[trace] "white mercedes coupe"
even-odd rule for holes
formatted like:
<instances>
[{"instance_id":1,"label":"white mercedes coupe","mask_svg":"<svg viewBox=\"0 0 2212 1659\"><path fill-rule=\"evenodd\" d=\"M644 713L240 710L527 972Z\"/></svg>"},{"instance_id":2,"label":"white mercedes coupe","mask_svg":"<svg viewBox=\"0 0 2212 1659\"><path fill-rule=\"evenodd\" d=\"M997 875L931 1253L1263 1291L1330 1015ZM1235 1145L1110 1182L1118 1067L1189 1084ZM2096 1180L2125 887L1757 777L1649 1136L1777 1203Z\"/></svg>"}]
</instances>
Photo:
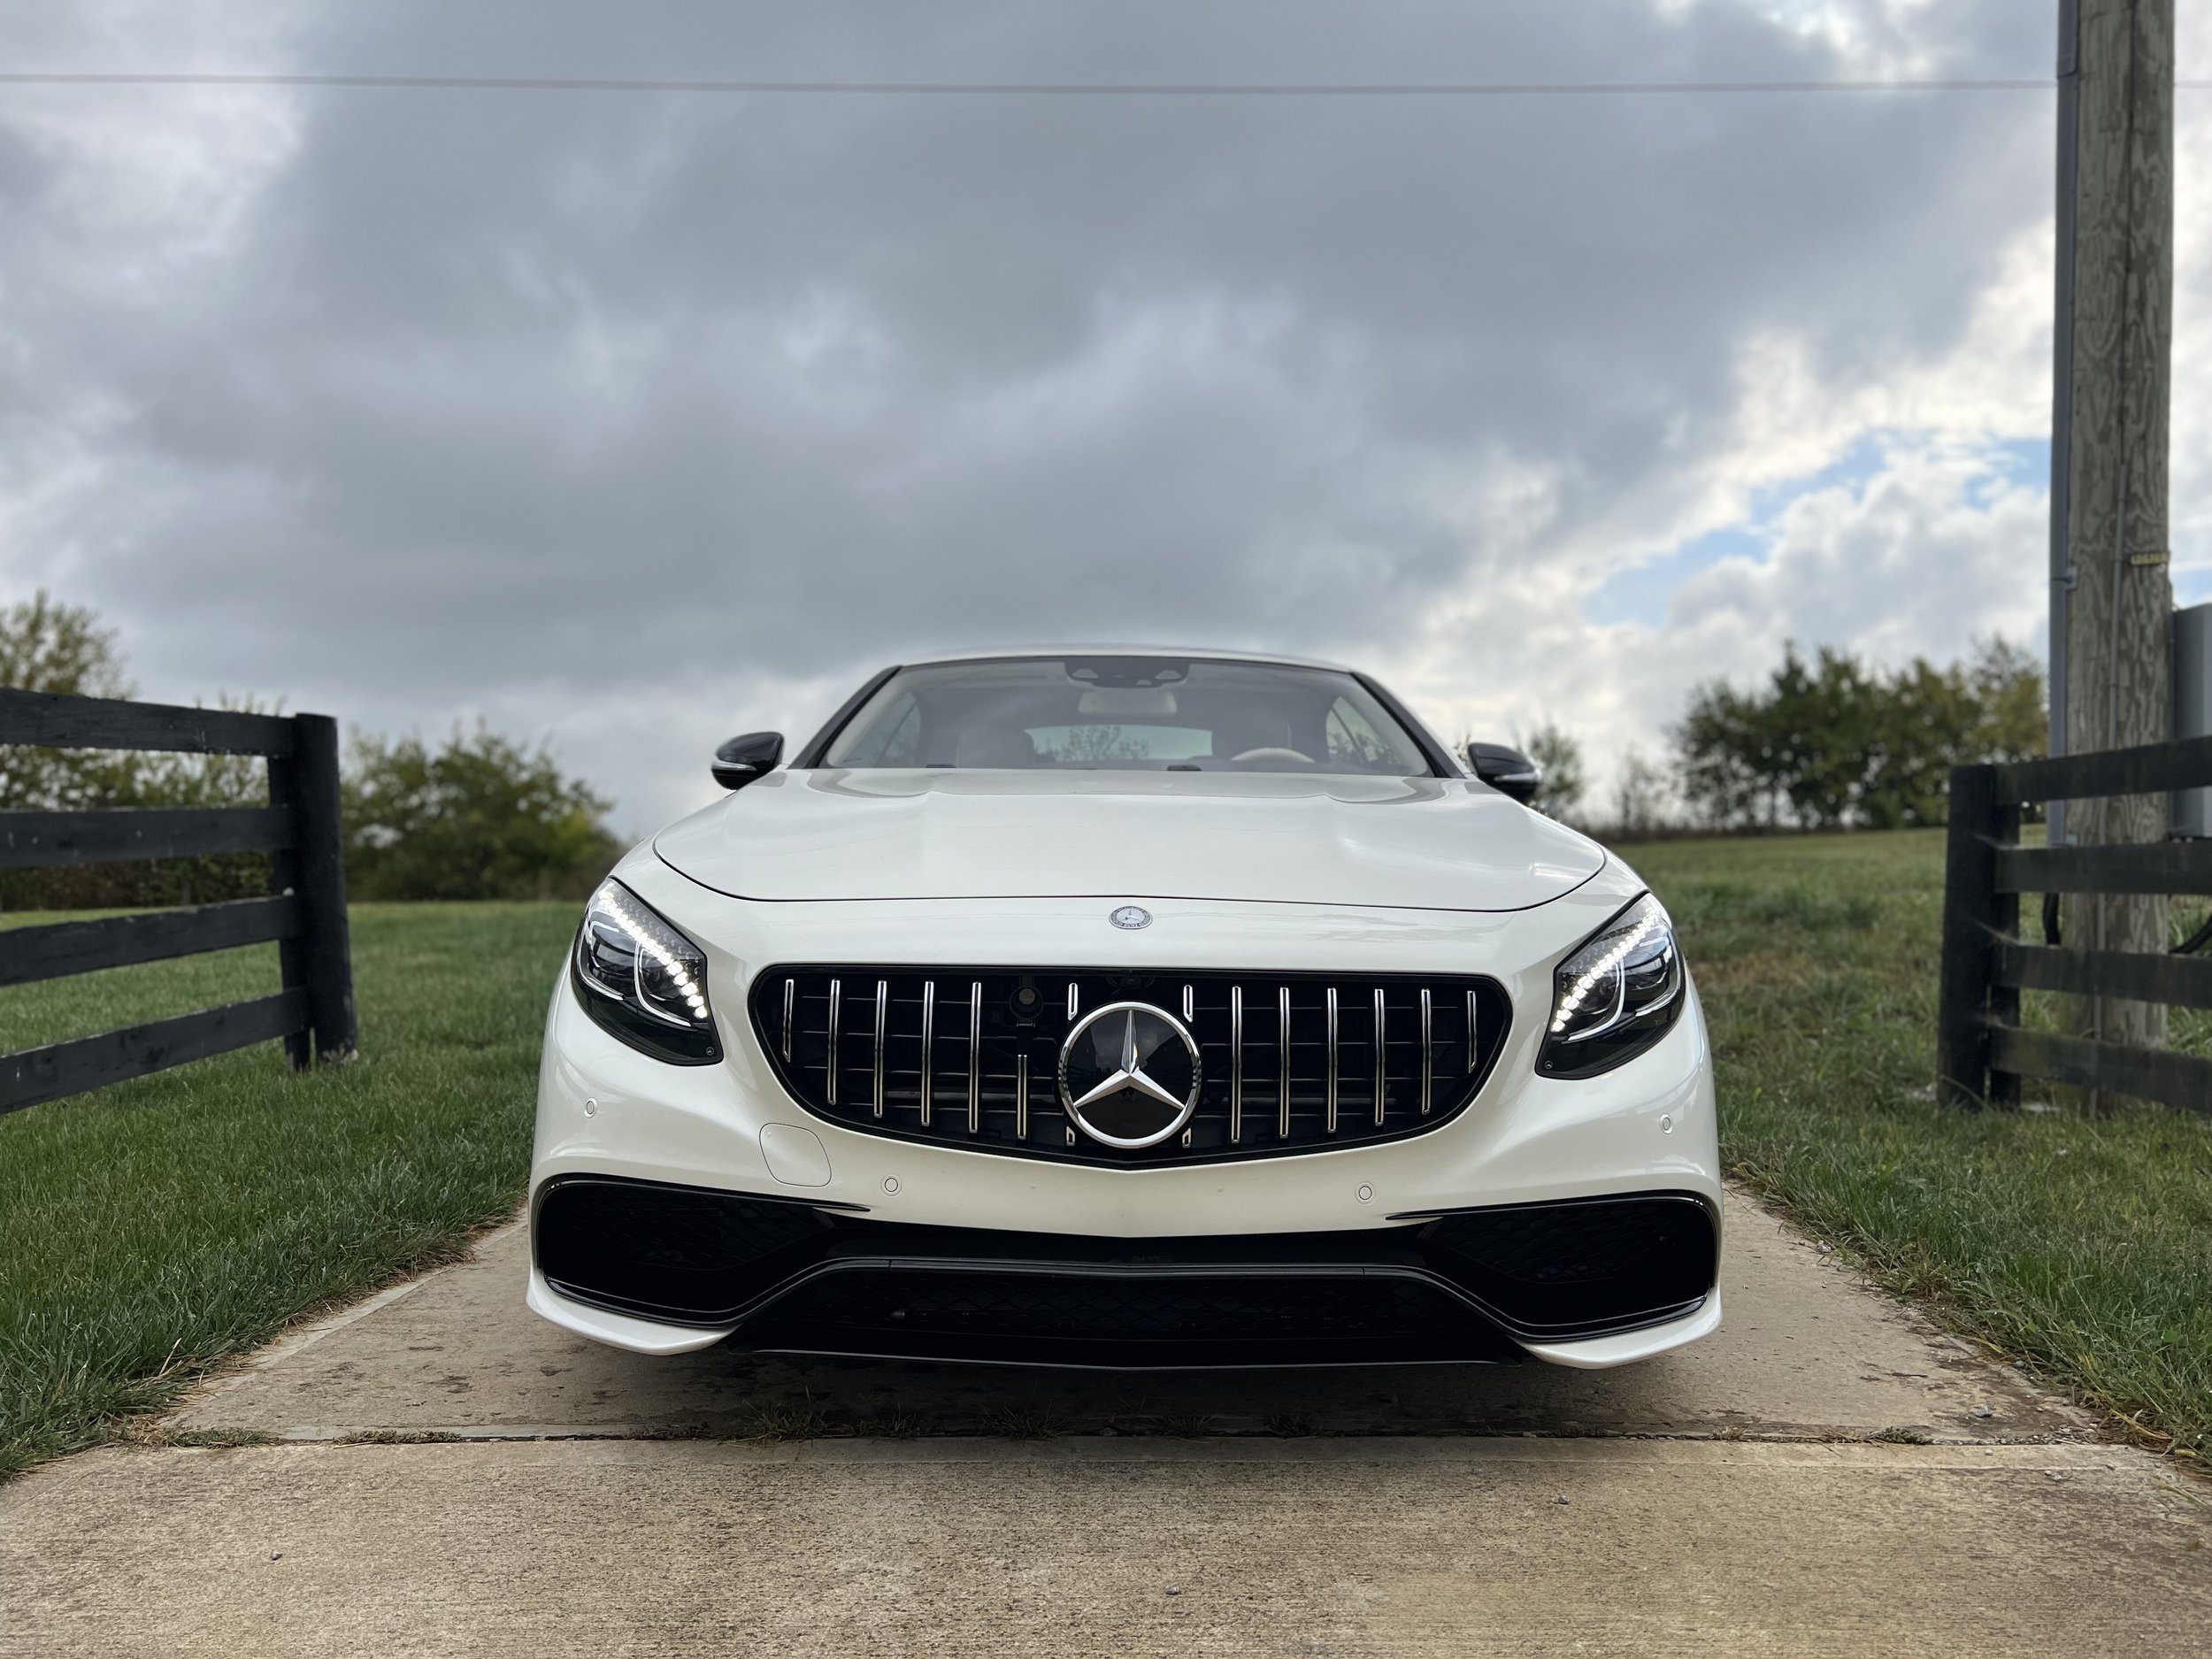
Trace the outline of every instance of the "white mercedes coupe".
<instances>
[{"instance_id":1,"label":"white mercedes coupe","mask_svg":"<svg viewBox=\"0 0 2212 1659\"><path fill-rule=\"evenodd\" d=\"M1465 768L1378 682L1334 664L1225 651L1104 649L963 655L884 670L783 766L780 735L741 736L718 750L713 775L733 794L630 851L590 901L548 1019L530 1194L532 1309L575 1333L640 1353L672 1354L728 1340L750 1350L1135 1368L1537 1359L1595 1368L1649 1357L1717 1327L1721 1194L1708 1034L1666 911L1617 856L1524 805L1537 773L1509 749L1474 744Z\"/></svg>"}]
</instances>

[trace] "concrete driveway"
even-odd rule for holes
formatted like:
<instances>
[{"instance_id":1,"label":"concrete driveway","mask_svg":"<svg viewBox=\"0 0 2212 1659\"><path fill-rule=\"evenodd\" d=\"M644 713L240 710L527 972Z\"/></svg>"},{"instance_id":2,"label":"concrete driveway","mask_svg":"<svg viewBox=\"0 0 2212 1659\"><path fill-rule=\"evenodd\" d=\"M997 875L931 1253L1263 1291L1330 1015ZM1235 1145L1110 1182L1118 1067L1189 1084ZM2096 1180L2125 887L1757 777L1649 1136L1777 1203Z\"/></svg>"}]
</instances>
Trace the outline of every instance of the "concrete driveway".
<instances>
[{"instance_id":1,"label":"concrete driveway","mask_svg":"<svg viewBox=\"0 0 2212 1659\"><path fill-rule=\"evenodd\" d=\"M265 1444L119 1446L55 1463L0 1490L0 1655L1206 1654L2189 1654L2212 1650L2212 1493L2145 1455L2098 1441L2089 1421L1874 1295L1754 1207L1731 1212L1724 1332L1700 1348L1623 1372L1443 1368L1133 1377L699 1356L649 1362L573 1340L520 1310L521 1234L495 1233L475 1257L301 1331L207 1389L171 1418L172 1439L268 1437Z\"/></svg>"}]
</instances>

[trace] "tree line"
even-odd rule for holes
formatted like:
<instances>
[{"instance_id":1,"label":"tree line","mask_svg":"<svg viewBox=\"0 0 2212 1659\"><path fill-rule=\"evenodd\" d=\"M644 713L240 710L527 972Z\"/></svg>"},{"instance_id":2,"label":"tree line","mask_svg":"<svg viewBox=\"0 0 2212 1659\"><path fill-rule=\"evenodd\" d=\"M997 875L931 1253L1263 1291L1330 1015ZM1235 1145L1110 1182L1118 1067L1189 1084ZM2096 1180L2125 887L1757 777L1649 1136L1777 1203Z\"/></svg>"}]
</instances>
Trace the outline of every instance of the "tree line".
<instances>
[{"instance_id":1,"label":"tree line","mask_svg":"<svg viewBox=\"0 0 2212 1659\"><path fill-rule=\"evenodd\" d=\"M1922 657L1894 670L1876 669L1850 653L1823 647L1809 660L1793 643L1764 681L1741 687L1719 679L1695 687L1661 757L1631 749L1618 770L1609 813L1585 811L1586 773L1580 741L1550 721L1522 735L1522 745L1548 772L1537 805L1552 815L1627 838L1675 828L1717 831L1913 827L1947 822L1948 772L1958 764L2027 759L2046 753L2047 689L2041 664L2001 638L1987 641L1964 660L1940 667Z\"/></svg>"},{"instance_id":2,"label":"tree line","mask_svg":"<svg viewBox=\"0 0 2212 1659\"><path fill-rule=\"evenodd\" d=\"M581 898L611 865L621 847L603 820L611 804L580 780L565 776L546 747L526 748L480 724L435 744L354 731L344 756L342 783L349 895L357 900ZM257 757L67 750L0 746L0 810L266 805L266 764ZM265 855L239 855L0 873L0 909L104 908L212 902L267 892L270 869ZM104 697L135 695L114 636L89 609L55 603L42 592L0 611L0 687ZM220 706L270 713L244 700L225 698Z\"/></svg>"},{"instance_id":3,"label":"tree line","mask_svg":"<svg viewBox=\"0 0 2212 1659\"><path fill-rule=\"evenodd\" d=\"M1695 687L1662 757L1631 749L1617 768L1609 808L1586 811L1587 769L1580 741L1553 721L1520 733L1517 741L1547 772L1537 807L1604 834L1630 838L1664 832L1909 827L1945 822L1948 771L1962 763L2030 758L2046 750L2046 691L2041 664L2000 638L1946 667L1921 659L1886 672L1832 648L1805 657L1793 643L1764 681L1741 687L1717 679ZM610 803L562 771L545 745L529 749L480 724L437 743L354 731L347 748L342 785L349 892L359 900L580 898L611 866L621 846L604 823ZM0 748L0 810L265 804L265 768L258 757ZM247 855L0 873L0 909L89 908L208 902L266 891L266 857ZM88 609L54 603L42 592L0 611L0 686L105 697L135 695L114 636Z\"/></svg>"}]
</instances>

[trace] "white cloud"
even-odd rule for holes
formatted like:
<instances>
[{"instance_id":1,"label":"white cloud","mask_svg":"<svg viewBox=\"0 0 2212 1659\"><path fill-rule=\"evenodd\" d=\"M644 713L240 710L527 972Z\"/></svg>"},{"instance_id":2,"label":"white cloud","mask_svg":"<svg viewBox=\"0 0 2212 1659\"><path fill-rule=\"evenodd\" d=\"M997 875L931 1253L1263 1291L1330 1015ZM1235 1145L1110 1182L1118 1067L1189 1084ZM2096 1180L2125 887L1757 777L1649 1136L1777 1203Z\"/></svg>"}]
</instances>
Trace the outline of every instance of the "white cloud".
<instances>
[{"instance_id":1,"label":"white cloud","mask_svg":"<svg viewBox=\"0 0 2212 1659\"><path fill-rule=\"evenodd\" d=\"M2176 244L2174 373L2170 446L2173 572L2178 595L2186 603L2212 603L2212 92L2183 94L2177 113L2176 176ZM2181 43L2183 73L2212 77L2212 3L2184 5Z\"/></svg>"},{"instance_id":2,"label":"white cloud","mask_svg":"<svg viewBox=\"0 0 2212 1659\"><path fill-rule=\"evenodd\" d=\"M1372 664L1455 734L1556 716L1609 756L1656 736L1698 679L1762 672L1787 639L1940 657L1994 629L2033 639L2043 595L2039 488L2013 448L2047 419L2049 104L2033 95L1384 103L726 100L340 93L7 93L0 118L0 583L48 583L118 621L151 695L250 689L391 730L485 717L527 739L548 733L638 830L703 795L705 749L749 726L804 731L874 664L950 642L1118 634L1278 646ZM1571 8L1284 0L1048 10L1018 0L728 6L664 0L649 31L589 0L72 9L0 26L11 61L156 66L1072 78L1746 78L2043 73L2049 9L2009 0L1580 0ZM2177 384L2212 369L2207 108L2186 106ZM2176 400L2177 544L2183 572L2212 570L2212 434L2188 397ZM1640 580L1654 599L1624 619L1603 596Z\"/></svg>"},{"instance_id":3,"label":"white cloud","mask_svg":"<svg viewBox=\"0 0 2212 1659\"><path fill-rule=\"evenodd\" d=\"M1743 340L1719 442L1686 451L1678 470L1651 469L1563 541L1548 522L1524 526L1517 541L1528 557L1467 591L1434 627L1409 678L1438 725L1497 735L1550 718L1577 732L1592 751L1593 799L1603 799L1626 749L1658 750L1690 687L1716 677L1755 678L1776 664L1786 641L1845 646L1889 665L1922 655L1946 661L1993 634L2040 651L2044 622L2047 474L2039 458L2024 468L2021 444L2047 432L2050 227L2030 221L2001 252L1955 334L1928 351L1893 343L1877 352L1826 363L1806 334L1778 331ZM1724 535L1759 550L1716 557L1675 575L1672 596L1656 622L1592 622L1587 608L1607 583Z\"/></svg>"}]
</instances>

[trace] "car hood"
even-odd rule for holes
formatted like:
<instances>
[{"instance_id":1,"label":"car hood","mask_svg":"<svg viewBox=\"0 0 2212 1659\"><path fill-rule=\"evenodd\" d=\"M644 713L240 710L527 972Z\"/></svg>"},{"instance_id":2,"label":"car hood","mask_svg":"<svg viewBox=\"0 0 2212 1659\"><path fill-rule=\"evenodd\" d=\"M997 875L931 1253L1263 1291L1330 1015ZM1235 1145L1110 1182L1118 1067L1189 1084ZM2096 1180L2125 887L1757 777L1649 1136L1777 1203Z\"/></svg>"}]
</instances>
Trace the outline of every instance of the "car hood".
<instances>
[{"instance_id":1,"label":"car hood","mask_svg":"<svg viewBox=\"0 0 2212 1659\"><path fill-rule=\"evenodd\" d=\"M1481 786L1456 780L1269 774L813 770L777 772L661 832L653 844L661 860L705 887L739 897L774 901L1048 897L1179 898L1484 910L1526 910L1571 892L1602 868L1606 854L1593 842Z\"/></svg>"}]
</instances>

